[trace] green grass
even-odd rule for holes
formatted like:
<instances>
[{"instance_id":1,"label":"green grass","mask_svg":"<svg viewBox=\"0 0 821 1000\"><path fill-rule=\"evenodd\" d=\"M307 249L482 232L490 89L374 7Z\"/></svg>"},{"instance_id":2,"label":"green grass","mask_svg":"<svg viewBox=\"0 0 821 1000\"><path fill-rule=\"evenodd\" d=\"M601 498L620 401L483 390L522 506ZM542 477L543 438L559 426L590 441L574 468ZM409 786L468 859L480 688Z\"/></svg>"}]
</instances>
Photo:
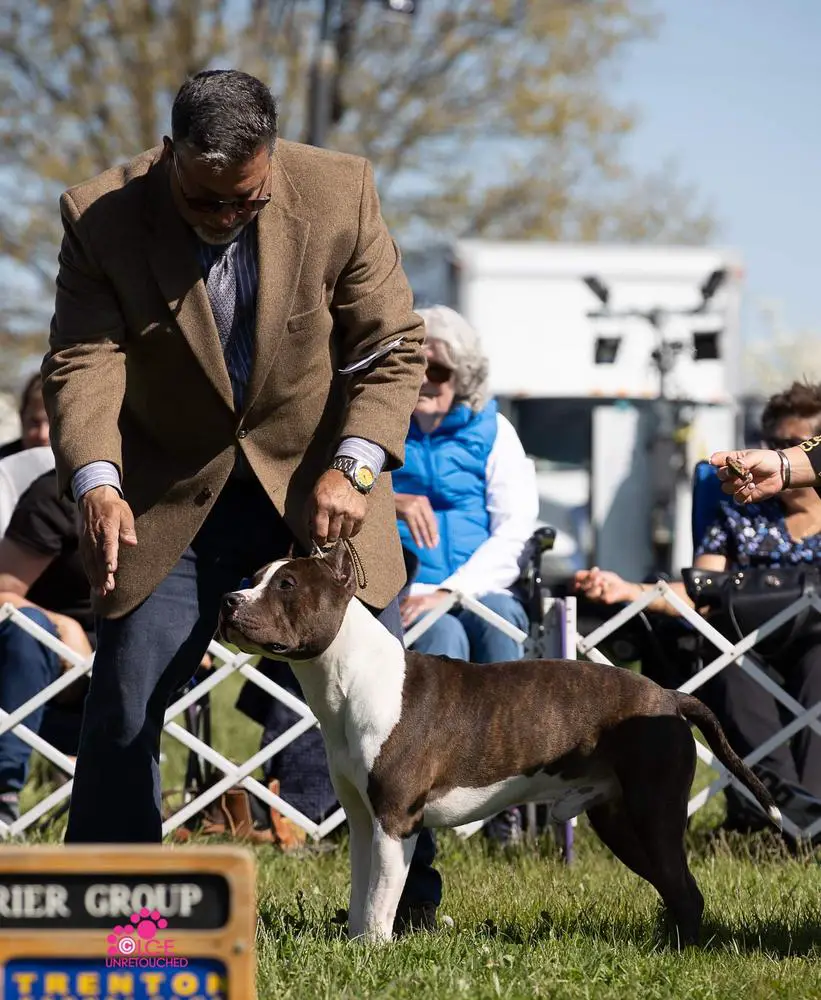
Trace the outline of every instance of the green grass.
<instances>
[{"instance_id":1,"label":"green grass","mask_svg":"<svg viewBox=\"0 0 821 1000\"><path fill-rule=\"evenodd\" d=\"M811 859L788 859L759 841L758 856L740 845L694 848L693 870L706 898L704 945L679 952L666 940L655 892L612 858L580 824L578 861L568 869L543 842L505 858L487 850L479 838L463 843L450 834L440 837L439 864L445 879L444 911L453 917L455 927L411 936L381 948L346 942L333 914L346 903L348 854L343 843L335 853L299 860L259 849L258 983L260 1000L279 998L459 997L470 998L665 998L816 998L821 996L821 871Z\"/></svg>"},{"instance_id":2,"label":"green grass","mask_svg":"<svg viewBox=\"0 0 821 1000\"><path fill-rule=\"evenodd\" d=\"M723 808L720 796L695 816L687 838L692 868L706 901L703 944L679 953L666 936L655 891L612 858L581 818L577 832L578 860L569 868L561 862L549 837L506 857L487 849L480 836L463 843L451 833L440 834L438 864L445 880L443 912L453 917L454 927L416 934L379 948L348 942L334 914L347 905L348 877L347 845L343 835L331 853L284 856L267 847L255 849L258 875L258 1000L401 998L550 998L556 1000L679 998L738 1000L817 1000L821 993L821 869L813 857L792 858L771 837L715 839L709 833L721 820ZM258 748L259 730L232 709L240 681L234 677L214 694L214 745L229 758L242 761ZM185 756L172 739L164 740L166 788L179 787ZM696 787L702 787L713 775L699 764ZM27 804L44 792L43 786L27 791ZM60 837L62 824L57 823L47 839Z\"/></svg>"}]
</instances>

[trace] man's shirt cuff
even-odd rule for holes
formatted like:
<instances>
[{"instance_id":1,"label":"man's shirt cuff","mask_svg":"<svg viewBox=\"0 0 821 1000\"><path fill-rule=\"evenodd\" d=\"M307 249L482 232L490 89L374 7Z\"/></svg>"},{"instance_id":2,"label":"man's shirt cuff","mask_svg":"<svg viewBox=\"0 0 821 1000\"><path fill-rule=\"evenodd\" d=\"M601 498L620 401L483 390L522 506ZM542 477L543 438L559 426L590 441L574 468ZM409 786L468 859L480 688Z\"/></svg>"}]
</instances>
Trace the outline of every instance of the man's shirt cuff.
<instances>
[{"instance_id":1,"label":"man's shirt cuff","mask_svg":"<svg viewBox=\"0 0 821 1000\"><path fill-rule=\"evenodd\" d=\"M357 437L346 437L341 442L336 452L336 457L345 456L353 458L363 462L374 471L375 478L380 475L386 459L386 452L378 445L365 439Z\"/></svg>"},{"instance_id":2,"label":"man's shirt cuff","mask_svg":"<svg viewBox=\"0 0 821 1000\"><path fill-rule=\"evenodd\" d=\"M121 481L117 468L113 463L106 461L94 461L75 471L72 476L71 489L75 501L79 501L84 494L97 487L105 485L114 487L122 497Z\"/></svg>"}]
</instances>

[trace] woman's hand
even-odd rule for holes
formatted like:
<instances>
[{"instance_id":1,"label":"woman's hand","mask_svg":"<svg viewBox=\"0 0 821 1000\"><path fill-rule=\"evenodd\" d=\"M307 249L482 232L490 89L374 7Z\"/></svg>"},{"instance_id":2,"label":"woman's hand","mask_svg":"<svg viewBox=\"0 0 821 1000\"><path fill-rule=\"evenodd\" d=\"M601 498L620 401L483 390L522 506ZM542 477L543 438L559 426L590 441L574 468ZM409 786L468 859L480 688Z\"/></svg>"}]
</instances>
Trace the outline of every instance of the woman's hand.
<instances>
[{"instance_id":1,"label":"woman's hand","mask_svg":"<svg viewBox=\"0 0 821 1000\"><path fill-rule=\"evenodd\" d=\"M718 477L722 482L722 490L741 503L755 502L774 496L784 488L783 472L780 458L776 450L748 449L737 451L713 453L709 463L718 469ZM801 447L791 447L784 451L790 467L790 487L795 488L815 485L816 475L806 452Z\"/></svg>"},{"instance_id":2,"label":"woman's hand","mask_svg":"<svg viewBox=\"0 0 821 1000\"><path fill-rule=\"evenodd\" d=\"M593 567L589 570L579 571L574 576L574 589L590 601L607 604L622 603L628 603L638 598L642 592L642 587L638 584L623 580L619 575L611 571L602 570L597 567Z\"/></svg>"},{"instance_id":3,"label":"woman's hand","mask_svg":"<svg viewBox=\"0 0 821 1000\"><path fill-rule=\"evenodd\" d=\"M396 493L394 497L397 516L407 523L414 541L419 548L436 548L439 544L439 535L436 517L429 500L426 496L410 494Z\"/></svg>"},{"instance_id":4,"label":"woman's hand","mask_svg":"<svg viewBox=\"0 0 821 1000\"><path fill-rule=\"evenodd\" d=\"M414 621L438 605L448 595L450 591L440 589L430 593L408 597L400 604L400 611L403 628L407 629Z\"/></svg>"}]
</instances>

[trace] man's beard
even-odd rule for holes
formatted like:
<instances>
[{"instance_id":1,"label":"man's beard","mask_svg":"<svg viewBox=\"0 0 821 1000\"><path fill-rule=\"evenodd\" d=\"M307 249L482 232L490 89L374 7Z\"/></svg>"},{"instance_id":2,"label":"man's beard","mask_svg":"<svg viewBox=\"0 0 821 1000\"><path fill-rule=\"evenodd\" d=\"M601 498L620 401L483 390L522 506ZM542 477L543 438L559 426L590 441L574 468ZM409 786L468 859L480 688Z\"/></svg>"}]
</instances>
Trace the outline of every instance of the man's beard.
<instances>
[{"instance_id":1,"label":"man's beard","mask_svg":"<svg viewBox=\"0 0 821 1000\"><path fill-rule=\"evenodd\" d=\"M207 244L216 246L228 244L238 237L244 228L248 225L251 219L235 224L231 229L218 232L198 225L192 227L199 238Z\"/></svg>"}]
</instances>

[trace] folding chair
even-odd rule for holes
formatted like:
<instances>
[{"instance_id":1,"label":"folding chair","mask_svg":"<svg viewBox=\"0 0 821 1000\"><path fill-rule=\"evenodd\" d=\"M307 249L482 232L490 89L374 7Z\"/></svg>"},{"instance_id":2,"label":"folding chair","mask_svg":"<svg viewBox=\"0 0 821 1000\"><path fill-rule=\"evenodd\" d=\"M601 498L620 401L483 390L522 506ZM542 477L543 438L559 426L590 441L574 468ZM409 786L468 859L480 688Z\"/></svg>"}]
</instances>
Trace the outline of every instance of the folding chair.
<instances>
[{"instance_id":1,"label":"folding chair","mask_svg":"<svg viewBox=\"0 0 821 1000\"><path fill-rule=\"evenodd\" d=\"M717 470L707 461L701 461L696 464L693 475L692 490L692 537L694 550L701 541L706 530L718 515L721 500L726 496L721 489L721 483L717 475Z\"/></svg>"}]
</instances>

